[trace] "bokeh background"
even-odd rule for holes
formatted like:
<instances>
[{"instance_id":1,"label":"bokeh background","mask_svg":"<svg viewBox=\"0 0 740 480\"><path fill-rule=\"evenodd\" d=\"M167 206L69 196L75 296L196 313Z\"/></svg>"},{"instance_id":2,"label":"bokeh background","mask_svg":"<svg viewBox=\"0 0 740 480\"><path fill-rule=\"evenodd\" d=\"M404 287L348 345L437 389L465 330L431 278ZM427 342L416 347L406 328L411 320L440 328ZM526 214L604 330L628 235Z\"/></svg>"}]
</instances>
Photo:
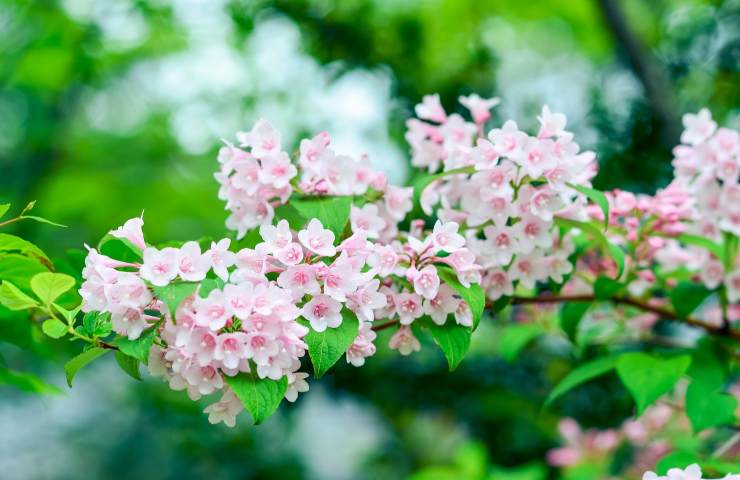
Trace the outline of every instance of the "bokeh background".
<instances>
[{"instance_id":1,"label":"bokeh background","mask_svg":"<svg viewBox=\"0 0 740 480\"><path fill-rule=\"evenodd\" d=\"M598 152L601 169L596 186L651 192L668 182L672 147L679 137L681 114L707 105L721 124L740 127L740 0L556 0L544 1L466 0L75 0L52 1L0 0L0 203L24 204L37 199L36 213L70 226L65 229L19 222L13 231L55 255L97 240L110 228L144 212L147 238L153 242L223 235L225 216L213 176L219 143L264 116L283 132L284 142L294 148L301 137L326 129L339 152L365 154L398 185L412 178L403 126L423 94L438 92L448 110L458 110L457 95L472 93L502 97L493 122L511 118L530 130L543 103L565 113L580 145ZM472 441L485 446L492 463L507 467L540 461L557 442L556 423L563 414L577 417L585 426L610 427L630 414L630 402L620 385L607 379L578 390L552 412L540 409L551 382L565 371L570 360L556 341L534 342L514 363L503 360L501 348L483 329L474 338L473 351L455 374L448 373L443 357L432 347L406 359L384 349L361 370L341 365L333 375L312 384L310 393L256 429L244 414L235 429L209 425L199 406L154 380L136 384L120 372L110 357L81 375L75 388L62 397L35 397L0 388L0 477L31 479L161 478L402 479L423 466L450 461L458 447ZM0 344L5 360L44 374L52 383L63 385L62 367L66 346L34 342L33 357L17 342Z\"/></svg>"}]
</instances>

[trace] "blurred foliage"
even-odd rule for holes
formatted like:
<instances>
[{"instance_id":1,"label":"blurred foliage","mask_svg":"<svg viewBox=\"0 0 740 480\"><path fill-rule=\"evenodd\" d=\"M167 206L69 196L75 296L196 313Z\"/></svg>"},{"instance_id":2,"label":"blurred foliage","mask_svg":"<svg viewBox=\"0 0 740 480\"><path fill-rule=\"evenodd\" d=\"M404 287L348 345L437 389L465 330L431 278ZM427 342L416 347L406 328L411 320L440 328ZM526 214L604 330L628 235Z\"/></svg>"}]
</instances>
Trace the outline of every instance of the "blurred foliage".
<instances>
[{"instance_id":1,"label":"blurred foliage","mask_svg":"<svg viewBox=\"0 0 740 480\"><path fill-rule=\"evenodd\" d=\"M259 79L230 86L228 62L220 64L218 54L247 63L249 39L270 18L288 18L297 26L304 52L323 65L330 79L360 69L382 72L391 79L389 125L381 125L404 153L403 126L421 95L437 91L450 111L461 94L501 95L507 110L533 119L543 101L578 102L568 97L571 68L587 79L576 85L587 104L585 114L573 120L591 134L585 142L598 153L602 169L597 186L652 191L666 183L670 169L670 147L658 136L655 113L625 59L624 48L611 36L596 0L519 2L498 0L238 0L216 2L0 0L0 201L19 205L38 198L38 213L75 228L55 229L32 223L12 224L10 232L31 240L52 255L59 271L79 271L80 251L64 253L102 235L113 226L144 211L151 242L222 235L225 216L212 176L219 137L228 138L259 115ZM587 427L612 427L631 413L629 396L613 375L584 386L557 405L557 412L541 411L542 402L554 381L562 377L572 361L555 346L535 340L510 364L484 344L451 375L438 351L428 347L410 361L383 350L363 370L344 366L311 387L328 389L334 398L361 398L386 431L380 449L362 462L363 478L401 478L430 463L477 467L476 460L460 460L457 447L473 437L486 447L485 461L506 468L537 462L557 443L556 424L561 414L575 417ZM86 478L302 478L305 467L299 440L286 443L285 432L297 428L299 403L257 430L240 423L235 431L209 425L192 403L159 383L135 383L117 400L127 422L106 427L107 441L97 442L94 433L107 416L93 416L72 428L68 447ZM681 113L707 105L721 124L740 119L740 1L630 0L620 3L637 38L667 73ZM33 328L20 327L13 314L0 311L0 328L14 331L15 345L1 344L2 364L27 367L40 374L56 370L70 346L45 339ZM544 96L524 97L515 88L520 81L528 85L539 79L548 85ZM624 95L607 88L616 77L628 79ZM188 77L202 60L205 69L216 68L204 79ZM2 394L10 405L28 400L19 394ZM50 361L30 364L27 348ZM353 431L354 419L345 417L341 430ZM533 464L529 478L541 478L539 465ZM79 474L59 472L57 478L79 478ZM204 136L212 140L204 145L191 142ZM276 58L272 67L279 72L283 58ZM313 125L298 118L299 129ZM471 444L468 455L476 455L477 444ZM493 471L490 478L520 478L500 475ZM545 70L526 70L538 64Z\"/></svg>"}]
</instances>

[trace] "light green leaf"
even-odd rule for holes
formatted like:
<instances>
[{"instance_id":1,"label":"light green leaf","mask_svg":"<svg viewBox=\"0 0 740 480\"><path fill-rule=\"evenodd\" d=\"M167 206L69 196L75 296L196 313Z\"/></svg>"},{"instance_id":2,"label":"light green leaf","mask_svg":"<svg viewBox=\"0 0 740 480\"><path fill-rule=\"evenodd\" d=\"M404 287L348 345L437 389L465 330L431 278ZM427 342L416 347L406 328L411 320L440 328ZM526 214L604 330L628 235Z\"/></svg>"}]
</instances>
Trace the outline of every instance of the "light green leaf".
<instances>
[{"instance_id":1,"label":"light green leaf","mask_svg":"<svg viewBox=\"0 0 740 480\"><path fill-rule=\"evenodd\" d=\"M595 297L600 300L608 300L615 296L624 286L623 284L613 279L603 276L599 276L596 280L593 286L594 294Z\"/></svg>"},{"instance_id":2,"label":"light green leaf","mask_svg":"<svg viewBox=\"0 0 740 480\"><path fill-rule=\"evenodd\" d=\"M458 367L469 349L471 336L471 328L456 324L454 320L450 315L444 325L439 325L429 320L428 327L435 343L439 346L448 362L449 370L452 371Z\"/></svg>"},{"instance_id":3,"label":"light green leaf","mask_svg":"<svg viewBox=\"0 0 740 480\"><path fill-rule=\"evenodd\" d=\"M9 254L0 256L0 278L4 281L9 281L15 286L25 293L30 293L30 279L37 273L48 271L46 267L40 263L37 259L18 254Z\"/></svg>"},{"instance_id":4,"label":"light green leaf","mask_svg":"<svg viewBox=\"0 0 740 480\"><path fill-rule=\"evenodd\" d=\"M502 329L499 335L498 342L498 353L508 362L513 362L517 357L522 349L528 345L534 339L544 333L543 329L539 326L534 324L511 324Z\"/></svg>"},{"instance_id":5,"label":"light green leaf","mask_svg":"<svg viewBox=\"0 0 740 480\"><path fill-rule=\"evenodd\" d=\"M577 367L564 377L551 392L544 403L547 406L567 392L580 385L600 376L605 374L613 369L617 363L618 357L614 356L607 356L605 357L600 357Z\"/></svg>"},{"instance_id":6,"label":"light green leaf","mask_svg":"<svg viewBox=\"0 0 740 480\"><path fill-rule=\"evenodd\" d=\"M0 217L4 216L7 212L9 209L11 205L10 203L6 203L4 204L0 204Z\"/></svg>"},{"instance_id":7,"label":"light green leaf","mask_svg":"<svg viewBox=\"0 0 740 480\"><path fill-rule=\"evenodd\" d=\"M47 219L39 216L28 215L24 215L20 218L33 220L40 223L43 223L59 227L65 228L68 226L61 224L57 223Z\"/></svg>"},{"instance_id":8,"label":"light green leaf","mask_svg":"<svg viewBox=\"0 0 740 480\"><path fill-rule=\"evenodd\" d=\"M452 287L455 291L468 305L471 311L473 318L473 328L475 329L479 323L485 308L485 293L479 284L471 284L470 287L464 287L459 281L456 274L451 268L444 266L437 266L438 275L442 281Z\"/></svg>"},{"instance_id":9,"label":"light green leaf","mask_svg":"<svg viewBox=\"0 0 740 480\"><path fill-rule=\"evenodd\" d=\"M0 233L0 252L13 253L18 253L22 255L35 257L49 266L50 261L47 255L38 247L32 243L14 235Z\"/></svg>"},{"instance_id":10,"label":"light green leaf","mask_svg":"<svg viewBox=\"0 0 740 480\"><path fill-rule=\"evenodd\" d=\"M676 314L681 318L686 318L703 303L706 298L713 292L700 284L688 281L681 282L669 292L670 299Z\"/></svg>"},{"instance_id":11,"label":"light green leaf","mask_svg":"<svg viewBox=\"0 0 740 480\"><path fill-rule=\"evenodd\" d=\"M600 191L580 185L568 183L568 186L588 197L593 202L600 207L604 216L604 229L608 229L609 219L609 203L607 197Z\"/></svg>"},{"instance_id":12,"label":"light green leaf","mask_svg":"<svg viewBox=\"0 0 740 480\"><path fill-rule=\"evenodd\" d=\"M691 422L695 432L699 432L704 429L730 423L734 420L734 413L737 406L737 400L730 395L724 394L710 384L697 380L693 380L687 389L686 394L686 413Z\"/></svg>"},{"instance_id":13,"label":"light green leaf","mask_svg":"<svg viewBox=\"0 0 740 480\"><path fill-rule=\"evenodd\" d=\"M590 234L593 238L602 248L616 263L618 270L616 278L620 278L624 272L625 266L625 253L616 245L610 243L599 228L590 223L573 220L559 217L555 217L554 222L559 226L566 229L576 228L586 233Z\"/></svg>"},{"instance_id":14,"label":"light green leaf","mask_svg":"<svg viewBox=\"0 0 740 480\"><path fill-rule=\"evenodd\" d=\"M494 466L487 480L545 480L547 477L547 469L542 463L531 463L526 465L513 468L504 469L499 467Z\"/></svg>"},{"instance_id":15,"label":"light green leaf","mask_svg":"<svg viewBox=\"0 0 740 480\"><path fill-rule=\"evenodd\" d=\"M475 168L471 166L467 167L463 167L442 172L432 175L423 176L414 182L413 187L413 197L414 205L420 205L420 200L424 191L429 185L435 181L448 176L460 174L471 174L475 172Z\"/></svg>"},{"instance_id":16,"label":"light green leaf","mask_svg":"<svg viewBox=\"0 0 740 480\"><path fill-rule=\"evenodd\" d=\"M335 235L338 241L349 219L351 206L353 199L351 196L335 196L333 197L320 197L292 198L288 203L306 220L305 224L309 223L310 219L316 218L322 223L323 227L332 231Z\"/></svg>"},{"instance_id":17,"label":"light green leaf","mask_svg":"<svg viewBox=\"0 0 740 480\"><path fill-rule=\"evenodd\" d=\"M156 296L166 304L170 313L174 318L176 311L182 301L194 293L198 286L198 283L175 283L162 287L153 287L153 290Z\"/></svg>"},{"instance_id":18,"label":"light green leaf","mask_svg":"<svg viewBox=\"0 0 740 480\"><path fill-rule=\"evenodd\" d=\"M118 364L123 371L133 378L137 380L141 381L142 379L139 368L139 360L124 353L119 350L115 352L115 358Z\"/></svg>"},{"instance_id":19,"label":"light green leaf","mask_svg":"<svg viewBox=\"0 0 740 480\"><path fill-rule=\"evenodd\" d=\"M154 340L157 330L157 326L154 326L143 332L139 338L132 340L125 337L118 338L115 342L121 352L134 358L145 364L148 364L148 356Z\"/></svg>"},{"instance_id":20,"label":"light green leaf","mask_svg":"<svg viewBox=\"0 0 740 480\"><path fill-rule=\"evenodd\" d=\"M107 349L96 347L85 351L70 360L66 363L64 368L68 385L72 388L72 382L79 370L88 364L106 353Z\"/></svg>"},{"instance_id":21,"label":"light green leaf","mask_svg":"<svg viewBox=\"0 0 740 480\"><path fill-rule=\"evenodd\" d=\"M314 368L314 374L316 378L320 378L342 357L358 335L359 327L359 321L354 313L343 307L342 314L343 320L339 327L335 328L328 328L322 332L317 332L309 327L309 333L304 337L304 341L307 343L309 355ZM307 322L303 324L308 326Z\"/></svg>"},{"instance_id":22,"label":"light green leaf","mask_svg":"<svg viewBox=\"0 0 740 480\"><path fill-rule=\"evenodd\" d=\"M575 342L578 328L583 317L591 306L591 302L569 302L562 305L560 312L560 325L562 329L567 335L571 341Z\"/></svg>"},{"instance_id":23,"label":"light green leaf","mask_svg":"<svg viewBox=\"0 0 740 480\"><path fill-rule=\"evenodd\" d=\"M640 352L630 352L620 356L616 366L617 371L620 378L637 403L638 416L642 414L646 408L662 395L672 390L676 383L687 370L691 362L691 357L687 355L672 357L662 357Z\"/></svg>"},{"instance_id":24,"label":"light green leaf","mask_svg":"<svg viewBox=\"0 0 740 480\"><path fill-rule=\"evenodd\" d=\"M243 404L246 410L250 412L255 424L259 424L272 415L276 411L284 396L287 389L287 377L283 377L277 381L266 378L262 379L252 372L242 372L233 377L226 376L225 380Z\"/></svg>"},{"instance_id":25,"label":"light green leaf","mask_svg":"<svg viewBox=\"0 0 740 480\"><path fill-rule=\"evenodd\" d=\"M68 333L68 326L59 320L55 318L45 320L42 324L42 331L48 336L52 338L57 339L61 338Z\"/></svg>"},{"instance_id":26,"label":"light green leaf","mask_svg":"<svg viewBox=\"0 0 740 480\"><path fill-rule=\"evenodd\" d=\"M198 293L201 298L206 298L212 290L217 289L223 289L225 282L219 278L207 278L200 282L200 287Z\"/></svg>"},{"instance_id":27,"label":"light green leaf","mask_svg":"<svg viewBox=\"0 0 740 480\"><path fill-rule=\"evenodd\" d=\"M74 278L66 274L47 272L43 272L35 275L31 278L30 285L32 290L43 303L47 305L51 304L61 295L72 288L75 284Z\"/></svg>"},{"instance_id":28,"label":"light green leaf","mask_svg":"<svg viewBox=\"0 0 740 480\"><path fill-rule=\"evenodd\" d=\"M55 395L63 392L56 386L46 383L37 376L31 373L14 371L4 366L0 366L0 384L11 385L19 389L29 393L40 394L48 394Z\"/></svg>"},{"instance_id":29,"label":"light green leaf","mask_svg":"<svg viewBox=\"0 0 740 480\"><path fill-rule=\"evenodd\" d=\"M684 469L690 465L696 463L700 463L698 455L694 452L680 451L675 451L666 455L659 460L656 465L656 473L660 475L665 475L670 468L677 468Z\"/></svg>"},{"instance_id":30,"label":"light green leaf","mask_svg":"<svg viewBox=\"0 0 740 480\"><path fill-rule=\"evenodd\" d=\"M3 281L0 287L0 303L7 308L14 311L30 309L40 305L37 301L24 293L9 281Z\"/></svg>"},{"instance_id":31,"label":"light green leaf","mask_svg":"<svg viewBox=\"0 0 740 480\"><path fill-rule=\"evenodd\" d=\"M106 337L111 333L112 329L110 313L92 312L88 312L83 316L82 326L77 328L79 332L90 337Z\"/></svg>"},{"instance_id":32,"label":"light green leaf","mask_svg":"<svg viewBox=\"0 0 740 480\"><path fill-rule=\"evenodd\" d=\"M722 262L724 262L725 253L722 246L708 238L684 233L678 236L677 240L682 243L701 247L707 250L713 254Z\"/></svg>"}]
</instances>

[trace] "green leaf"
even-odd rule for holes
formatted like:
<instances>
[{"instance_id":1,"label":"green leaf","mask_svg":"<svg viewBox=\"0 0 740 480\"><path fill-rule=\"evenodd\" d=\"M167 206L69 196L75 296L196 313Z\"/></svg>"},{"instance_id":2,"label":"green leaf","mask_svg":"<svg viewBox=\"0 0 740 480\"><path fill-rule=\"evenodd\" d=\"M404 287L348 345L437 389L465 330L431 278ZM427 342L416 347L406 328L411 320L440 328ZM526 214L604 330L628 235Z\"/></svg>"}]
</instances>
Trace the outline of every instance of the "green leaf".
<instances>
[{"instance_id":1,"label":"green leaf","mask_svg":"<svg viewBox=\"0 0 740 480\"><path fill-rule=\"evenodd\" d=\"M680 242L689 245L699 246L707 250L713 254L722 262L724 262L725 253L723 247L719 244L705 237L688 234L682 234L675 238Z\"/></svg>"},{"instance_id":2,"label":"green leaf","mask_svg":"<svg viewBox=\"0 0 740 480\"><path fill-rule=\"evenodd\" d=\"M672 357L661 357L641 352L633 352L622 354L616 364L617 373L627 389L636 401L638 416L642 414L646 408L662 395L672 390L676 383L687 370L691 362L691 357L687 355Z\"/></svg>"},{"instance_id":3,"label":"green leaf","mask_svg":"<svg viewBox=\"0 0 740 480\"><path fill-rule=\"evenodd\" d=\"M335 328L328 328L322 332L317 332L309 327L309 333L304 337L304 341L307 343L309 355L314 368L314 374L316 378L321 378L345 353L359 333L359 321L354 313L343 307L342 314L343 320L339 327ZM308 322L303 324L308 326Z\"/></svg>"},{"instance_id":4,"label":"green leaf","mask_svg":"<svg viewBox=\"0 0 740 480\"><path fill-rule=\"evenodd\" d=\"M52 338L57 339L61 338L68 333L68 326L59 320L55 318L51 318L44 321L42 325L42 331L48 336Z\"/></svg>"},{"instance_id":5,"label":"green leaf","mask_svg":"<svg viewBox=\"0 0 740 480\"><path fill-rule=\"evenodd\" d=\"M608 300L615 296L624 286L623 284L613 279L603 276L599 276L594 283L593 289L595 297L600 300Z\"/></svg>"},{"instance_id":6,"label":"green leaf","mask_svg":"<svg viewBox=\"0 0 740 480\"><path fill-rule=\"evenodd\" d=\"M55 395L63 392L56 386L46 383L37 376L31 373L14 371L4 366L0 366L0 384L11 385L19 389L29 393L40 394L48 394Z\"/></svg>"},{"instance_id":7,"label":"green leaf","mask_svg":"<svg viewBox=\"0 0 740 480\"><path fill-rule=\"evenodd\" d=\"M198 291L200 298L206 298L212 290L217 289L223 289L225 282L219 278L207 278L202 280Z\"/></svg>"},{"instance_id":8,"label":"green leaf","mask_svg":"<svg viewBox=\"0 0 740 480\"><path fill-rule=\"evenodd\" d=\"M115 237L108 233L98 244L98 251L102 254L119 261L134 263L140 263L143 257L143 252L128 239Z\"/></svg>"},{"instance_id":9,"label":"green leaf","mask_svg":"<svg viewBox=\"0 0 740 480\"><path fill-rule=\"evenodd\" d=\"M123 371L133 378L141 381L142 379L139 368L139 360L124 353L119 350L115 352L115 358L118 364Z\"/></svg>"},{"instance_id":10,"label":"green leaf","mask_svg":"<svg viewBox=\"0 0 740 480\"><path fill-rule=\"evenodd\" d=\"M40 223L43 223L59 227L65 228L68 226L61 224L57 223L47 219L39 216L27 215L23 215L22 218L25 219L30 219Z\"/></svg>"},{"instance_id":11,"label":"green leaf","mask_svg":"<svg viewBox=\"0 0 740 480\"><path fill-rule=\"evenodd\" d=\"M15 286L25 293L30 293L30 279L37 273L48 271L49 270L36 259L17 254L9 254L0 256L0 279L11 282Z\"/></svg>"},{"instance_id":12,"label":"green leaf","mask_svg":"<svg viewBox=\"0 0 740 480\"><path fill-rule=\"evenodd\" d=\"M414 205L420 205L420 200L424 191L429 185L435 181L448 176L460 174L471 174L475 172L475 168L471 166L467 167L463 167L442 172L432 175L423 176L414 182L413 187L413 197Z\"/></svg>"},{"instance_id":13,"label":"green leaf","mask_svg":"<svg viewBox=\"0 0 740 480\"><path fill-rule=\"evenodd\" d=\"M610 243L599 228L590 223L573 220L555 216L554 220L556 225L565 229L569 229L576 228L591 235L594 239L602 248L616 263L618 270L616 278L620 278L624 272L625 266L625 253L616 245Z\"/></svg>"},{"instance_id":14,"label":"green leaf","mask_svg":"<svg viewBox=\"0 0 740 480\"><path fill-rule=\"evenodd\" d=\"M534 324L513 324L507 326L501 330L498 340L498 353L508 362L513 362L517 357L522 349L528 345L534 339L544 333L543 329L539 326Z\"/></svg>"},{"instance_id":15,"label":"green leaf","mask_svg":"<svg viewBox=\"0 0 740 480\"><path fill-rule=\"evenodd\" d=\"M471 284L470 287L464 287L459 281L456 274L451 268L444 266L437 266L438 275L442 281L452 287L456 292L468 305L471 311L473 319L473 328L475 329L479 323L485 308L485 293L479 284Z\"/></svg>"},{"instance_id":16,"label":"green leaf","mask_svg":"<svg viewBox=\"0 0 740 480\"><path fill-rule=\"evenodd\" d=\"M292 198L289 203L306 221L306 225L311 219L316 218L322 223L323 227L332 231L335 235L338 241L349 219L351 206L353 199L351 196L335 196L333 197L318 197Z\"/></svg>"},{"instance_id":17,"label":"green leaf","mask_svg":"<svg viewBox=\"0 0 740 480\"><path fill-rule=\"evenodd\" d=\"M110 317L110 313L92 312L88 312L83 316L82 326L77 330L83 334L90 337L106 337L111 333L112 327Z\"/></svg>"},{"instance_id":18,"label":"green leaf","mask_svg":"<svg viewBox=\"0 0 740 480\"><path fill-rule=\"evenodd\" d=\"M684 451L676 451L666 455L659 460L656 465L656 473L660 475L665 475L670 468L677 468L684 469L690 465L696 463L700 463L699 458L696 453Z\"/></svg>"},{"instance_id":19,"label":"green leaf","mask_svg":"<svg viewBox=\"0 0 740 480\"><path fill-rule=\"evenodd\" d=\"M193 294L198 287L198 283L174 283L163 287L153 287L154 294L167 305L169 311L173 318L180 304L186 298Z\"/></svg>"},{"instance_id":20,"label":"green leaf","mask_svg":"<svg viewBox=\"0 0 740 480\"><path fill-rule=\"evenodd\" d=\"M32 243L21 238L10 234L0 233L0 252L14 253L18 253L22 255L35 257L47 265L51 263L47 255L38 247Z\"/></svg>"},{"instance_id":21,"label":"green leaf","mask_svg":"<svg viewBox=\"0 0 740 480\"><path fill-rule=\"evenodd\" d=\"M448 362L449 370L452 371L458 367L469 349L471 336L471 328L459 325L449 316L444 325L439 325L429 320L428 327L435 343L439 346Z\"/></svg>"},{"instance_id":22,"label":"green leaf","mask_svg":"<svg viewBox=\"0 0 740 480\"><path fill-rule=\"evenodd\" d=\"M118 338L115 343L121 352L134 358L145 364L148 364L148 356L154 340L157 330L157 325L144 331L139 338L132 340L125 337Z\"/></svg>"},{"instance_id":23,"label":"green leaf","mask_svg":"<svg viewBox=\"0 0 740 480\"><path fill-rule=\"evenodd\" d=\"M7 212L9 209L11 205L10 203L6 203L4 204L0 204L0 217L4 216Z\"/></svg>"},{"instance_id":24,"label":"green leaf","mask_svg":"<svg viewBox=\"0 0 740 480\"><path fill-rule=\"evenodd\" d=\"M562 305L560 312L560 325L563 330L571 341L575 342L578 328L583 317L590 307L592 303L588 302L569 302Z\"/></svg>"},{"instance_id":25,"label":"green leaf","mask_svg":"<svg viewBox=\"0 0 740 480\"><path fill-rule=\"evenodd\" d=\"M283 377L277 381L266 378L262 379L252 372L242 372L233 377L226 376L225 380L243 404L246 410L250 412L255 424L259 424L274 413L277 409L283 398L287 389L287 377Z\"/></svg>"},{"instance_id":26,"label":"green leaf","mask_svg":"<svg viewBox=\"0 0 740 480\"><path fill-rule=\"evenodd\" d=\"M67 362L64 367L67 381L69 387L72 387L72 382L79 370L99 357L105 354L107 350L99 347L95 347L81 353Z\"/></svg>"},{"instance_id":27,"label":"green leaf","mask_svg":"<svg viewBox=\"0 0 740 480\"><path fill-rule=\"evenodd\" d=\"M609 203L607 197L600 191L580 185L568 183L568 186L588 197L593 202L599 206L604 216L604 229L608 229L609 219Z\"/></svg>"},{"instance_id":28,"label":"green leaf","mask_svg":"<svg viewBox=\"0 0 740 480\"><path fill-rule=\"evenodd\" d=\"M704 429L730 423L734 420L734 413L737 406L737 400L730 395L724 394L710 384L701 381L693 380L687 389L686 394L686 412L688 417L691 422L695 432L699 432Z\"/></svg>"},{"instance_id":29,"label":"green leaf","mask_svg":"<svg viewBox=\"0 0 740 480\"><path fill-rule=\"evenodd\" d=\"M43 272L35 275L31 278L30 283L31 289L44 304L50 305L61 295L72 288L75 284L74 278L66 274L47 272Z\"/></svg>"},{"instance_id":30,"label":"green leaf","mask_svg":"<svg viewBox=\"0 0 740 480\"><path fill-rule=\"evenodd\" d=\"M513 468L504 469L499 467L493 467L489 477L487 477L487 480L545 480L547 477L547 469L542 463L531 463L526 465Z\"/></svg>"},{"instance_id":31,"label":"green leaf","mask_svg":"<svg viewBox=\"0 0 740 480\"><path fill-rule=\"evenodd\" d=\"M704 302L704 300L713 292L702 285L688 281L681 282L669 292L670 299L676 314L681 318L686 318L697 308Z\"/></svg>"},{"instance_id":32,"label":"green leaf","mask_svg":"<svg viewBox=\"0 0 740 480\"><path fill-rule=\"evenodd\" d=\"M618 357L614 356L600 357L591 361L581 365L573 370L561 380L555 388L551 391L544 404L546 406L550 404L567 392L580 385L586 382L603 375L612 370L617 364Z\"/></svg>"},{"instance_id":33,"label":"green leaf","mask_svg":"<svg viewBox=\"0 0 740 480\"><path fill-rule=\"evenodd\" d=\"M37 301L24 293L14 285L8 281L3 281L0 287L0 304L13 311L30 309L40 305Z\"/></svg>"}]
</instances>

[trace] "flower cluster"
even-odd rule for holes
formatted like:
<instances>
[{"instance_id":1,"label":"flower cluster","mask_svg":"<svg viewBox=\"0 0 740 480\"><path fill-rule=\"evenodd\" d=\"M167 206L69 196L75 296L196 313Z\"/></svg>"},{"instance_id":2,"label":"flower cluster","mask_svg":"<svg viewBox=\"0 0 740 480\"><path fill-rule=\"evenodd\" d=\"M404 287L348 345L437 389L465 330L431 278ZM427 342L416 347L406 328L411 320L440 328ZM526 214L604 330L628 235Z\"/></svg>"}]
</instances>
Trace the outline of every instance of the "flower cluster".
<instances>
[{"instance_id":1,"label":"flower cluster","mask_svg":"<svg viewBox=\"0 0 740 480\"><path fill-rule=\"evenodd\" d=\"M409 120L407 138L412 148L412 162L433 172L443 170L443 175L423 192L422 205L428 214L439 204L436 214L442 220L463 223L470 250L475 253L477 261L484 269L483 284L491 300L513 293L515 281L528 289L549 278L558 283L573 270L568 258L573 249L568 236L560 237L554 223L554 216L582 217L587 199L572 186L590 186L590 180L598 172L594 152L581 152L571 133L566 131L565 115L551 112L545 105L539 118L540 128L536 137L519 130L515 121L508 120L501 128L494 128L484 137L482 119L490 117L481 112L496 103L494 99L487 101L477 98L462 97L461 102L471 110L475 123L466 122L459 114L447 115L436 96L427 96L417 108L417 113L422 120Z\"/></svg>"}]
</instances>

